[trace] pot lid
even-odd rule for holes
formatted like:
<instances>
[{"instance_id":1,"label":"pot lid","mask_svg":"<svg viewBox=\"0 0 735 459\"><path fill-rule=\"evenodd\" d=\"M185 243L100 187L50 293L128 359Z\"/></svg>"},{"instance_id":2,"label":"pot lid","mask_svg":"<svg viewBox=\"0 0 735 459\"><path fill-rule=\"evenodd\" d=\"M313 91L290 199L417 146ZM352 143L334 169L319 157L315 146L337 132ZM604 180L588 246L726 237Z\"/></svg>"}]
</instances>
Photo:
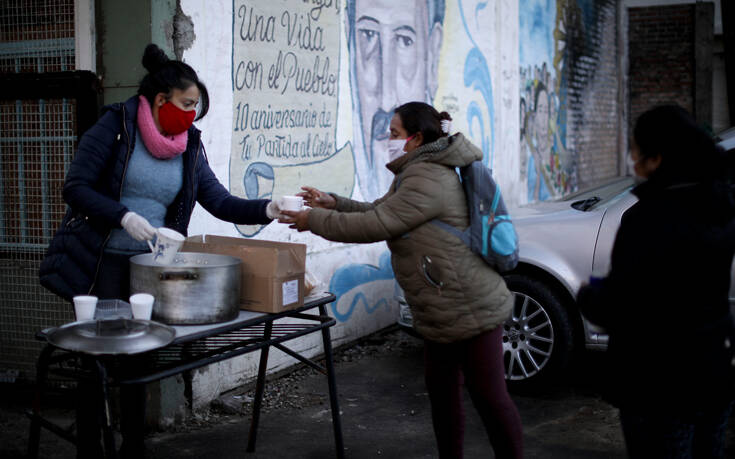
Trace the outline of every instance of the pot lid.
<instances>
[{"instance_id":1,"label":"pot lid","mask_svg":"<svg viewBox=\"0 0 735 459\"><path fill-rule=\"evenodd\" d=\"M46 339L50 344L69 351L79 352L97 355L105 354L114 355L143 353L170 344L175 337L175 331L172 327L153 321L137 319L117 319L113 320L92 320L67 324L50 331Z\"/></svg>"}]
</instances>

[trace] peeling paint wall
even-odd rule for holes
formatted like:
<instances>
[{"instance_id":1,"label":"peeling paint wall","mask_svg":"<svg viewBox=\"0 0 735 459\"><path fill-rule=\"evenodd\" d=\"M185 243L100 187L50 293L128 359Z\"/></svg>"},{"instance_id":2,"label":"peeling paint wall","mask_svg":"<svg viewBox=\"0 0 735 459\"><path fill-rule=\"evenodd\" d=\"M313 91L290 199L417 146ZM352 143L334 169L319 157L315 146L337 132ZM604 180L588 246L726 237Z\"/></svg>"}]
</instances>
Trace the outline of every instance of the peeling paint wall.
<instances>
[{"instance_id":1,"label":"peeling paint wall","mask_svg":"<svg viewBox=\"0 0 735 459\"><path fill-rule=\"evenodd\" d=\"M181 60L183 57L184 51L190 48L196 38L194 31L194 25L191 17L185 14L181 8L180 0L177 0L176 8L176 12L171 25L171 34L175 58Z\"/></svg>"}]
</instances>

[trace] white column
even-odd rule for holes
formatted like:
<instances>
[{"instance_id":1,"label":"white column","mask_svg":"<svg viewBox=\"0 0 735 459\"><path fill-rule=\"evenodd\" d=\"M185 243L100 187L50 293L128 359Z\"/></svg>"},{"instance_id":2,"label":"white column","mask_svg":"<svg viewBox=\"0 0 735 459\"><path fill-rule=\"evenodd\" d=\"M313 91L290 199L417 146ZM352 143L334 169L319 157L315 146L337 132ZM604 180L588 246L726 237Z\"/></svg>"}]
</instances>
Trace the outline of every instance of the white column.
<instances>
[{"instance_id":1,"label":"white column","mask_svg":"<svg viewBox=\"0 0 735 459\"><path fill-rule=\"evenodd\" d=\"M75 0L74 5L75 31L75 69L96 72L96 46L95 42L96 38L94 6L94 0Z\"/></svg>"}]
</instances>

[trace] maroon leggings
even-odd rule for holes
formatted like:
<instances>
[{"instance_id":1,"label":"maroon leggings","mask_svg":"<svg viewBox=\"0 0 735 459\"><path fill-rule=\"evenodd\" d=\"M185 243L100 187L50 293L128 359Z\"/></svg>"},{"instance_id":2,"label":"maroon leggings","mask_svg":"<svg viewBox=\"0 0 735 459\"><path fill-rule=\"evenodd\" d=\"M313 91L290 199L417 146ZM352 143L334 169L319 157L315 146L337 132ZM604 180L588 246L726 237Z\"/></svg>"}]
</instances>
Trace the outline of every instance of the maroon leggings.
<instances>
[{"instance_id":1,"label":"maroon leggings","mask_svg":"<svg viewBox=\"0 0 735 459\"><path fill-rule=\"evenodd\" d=\"M463 378L475 406L483 422L497 459L522 458L522 428L519 414L507 391L504 376L502 341L502 326L492 330L467 340L445 344L425 340L425 378L431 404L433 425L441 459L463 458L464 412L462 394Z\"/></svg>"}]
</instances>

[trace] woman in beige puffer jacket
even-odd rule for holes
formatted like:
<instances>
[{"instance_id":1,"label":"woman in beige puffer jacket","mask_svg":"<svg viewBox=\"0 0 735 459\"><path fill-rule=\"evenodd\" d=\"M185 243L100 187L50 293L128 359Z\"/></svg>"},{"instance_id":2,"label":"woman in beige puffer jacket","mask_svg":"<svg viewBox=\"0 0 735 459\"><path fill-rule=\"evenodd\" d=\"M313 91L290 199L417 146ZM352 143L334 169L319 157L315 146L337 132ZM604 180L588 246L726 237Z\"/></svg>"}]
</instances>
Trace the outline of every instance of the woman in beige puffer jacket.
<instances>
[{"instance_id":1,"label":"woman in beige puffer jacket","mask_svg":"<svg viewBox=\"0 0 735 459\"><path fill-rule=\"evenodd\" d=\"M432 406L433 422L441 457L462 457L463 419L461 396L462 375L485 425L497 458L522 456L520 417L505 388L502 348L502 324L509 315L514 300L502 277L459 239L430 222L436 219L461 229L469 227L469 216L463 189L455 169L482 159L482 152L459 133L449 137L442 129L442 121L451 119L446 112L439 114L431 105L413 101L397 108L390 126L391 161L386 165L396 176L387 194L373 203L363 203L307 187L302 195L311 209L296 213L288 212L282 220L300 231L308 230L329 240L364 244L386 240L392 255L392 267L413 314L415 328L425 339L426 380Z\"/></svg>"}]
</instances>

